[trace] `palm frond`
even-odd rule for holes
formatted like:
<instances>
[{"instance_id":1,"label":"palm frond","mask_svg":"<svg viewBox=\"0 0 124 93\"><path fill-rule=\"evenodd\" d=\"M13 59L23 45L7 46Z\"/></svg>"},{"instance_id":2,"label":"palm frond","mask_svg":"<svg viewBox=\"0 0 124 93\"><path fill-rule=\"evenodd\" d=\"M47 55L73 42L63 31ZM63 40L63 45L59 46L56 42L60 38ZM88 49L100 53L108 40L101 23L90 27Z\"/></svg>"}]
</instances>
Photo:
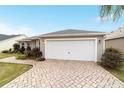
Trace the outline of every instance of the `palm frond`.
<instances>
[{"instance_id":1,"label":"palm frond","mask_svg":"<svg viewBox=\"0 0 124 93\"><path fill-rule=\"evenodd\" d=\"M100 8L100 16L103 22L104 20L102 19L106 18L108 20L112 19L113 21L117 21L123 13L124 11L124 5L102 5Z\"/></svg>"}]
</instances>

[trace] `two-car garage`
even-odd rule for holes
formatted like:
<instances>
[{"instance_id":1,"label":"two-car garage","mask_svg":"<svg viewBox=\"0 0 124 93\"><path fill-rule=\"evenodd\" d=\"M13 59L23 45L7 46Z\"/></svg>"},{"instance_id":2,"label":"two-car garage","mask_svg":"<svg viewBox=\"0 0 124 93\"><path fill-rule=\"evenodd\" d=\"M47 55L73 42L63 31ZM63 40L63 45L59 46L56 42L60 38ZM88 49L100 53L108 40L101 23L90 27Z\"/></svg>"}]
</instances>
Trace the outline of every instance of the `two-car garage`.
<instances>
[{"instance_id":1,"label":"two-car garage","mask_svg":"<svg viewBox=\"0 0 124 93\"><path fill-rule=\"evenodd\" d=\"M60 59L65 60L75 60L90 61L96 61L97 59L97 39L95 38L82 38L84 39L80 38L79 39L75 38L77 39L46 39L45 42L45 58L48 59L58 59L62 60Z\"/></svg>"}]
</instances>

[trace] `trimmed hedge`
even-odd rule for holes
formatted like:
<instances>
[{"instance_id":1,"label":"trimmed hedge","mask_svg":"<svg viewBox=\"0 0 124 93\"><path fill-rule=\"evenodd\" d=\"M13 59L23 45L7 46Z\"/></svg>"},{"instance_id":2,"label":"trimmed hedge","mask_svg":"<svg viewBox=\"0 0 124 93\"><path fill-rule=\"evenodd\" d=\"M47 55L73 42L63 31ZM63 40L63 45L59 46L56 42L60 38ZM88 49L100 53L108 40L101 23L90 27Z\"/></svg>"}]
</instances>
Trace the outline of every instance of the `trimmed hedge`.
<instances>
[{"instance_id":1,"label":"trimmed hedge","mask_svg":"<svg viewBox=\"0 0 124 93\"><path fill-rule=\"evenodd\" d=\"M9 53L9 50L3 50L2 53Z\"/></svg>"}]
</instances>

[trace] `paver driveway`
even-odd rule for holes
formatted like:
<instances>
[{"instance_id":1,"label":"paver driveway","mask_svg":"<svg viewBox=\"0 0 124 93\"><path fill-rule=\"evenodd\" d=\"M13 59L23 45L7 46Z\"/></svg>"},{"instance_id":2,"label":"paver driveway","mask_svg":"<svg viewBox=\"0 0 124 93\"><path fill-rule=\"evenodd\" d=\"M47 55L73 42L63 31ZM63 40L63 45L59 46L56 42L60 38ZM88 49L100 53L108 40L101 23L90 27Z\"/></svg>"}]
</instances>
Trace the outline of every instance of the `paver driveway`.
<instances>
[{"instance_id":1,"label":"paver driveway","mask_svg":"<svg viewBox=\"0 0 124 93\"><path fill-rule=\"evenodd\" d=\"M33 64L33 68L22 75L18 77L14 80L2 87L10 87L8 88L14 87L19 88L17 87L24 88L24 87L26 88L30 87L37 88L44 88L42 87L49 88L53 87L56 88L69 88L67 87L73 88L90 87L124 87L124 84L108 72L101 67L96 64L93 62L85 62L75 61L77 62L71 61L66 61L50 60L46 60L48 61L39 62L35 62L35 65L33 61L30 63ZM10 59L14 62L18 62L16 61L14 61L15 59L13 58ZM18 61L19 62L25 63L25 61ZM7 59L6 60L7 62Z\"/></svg>"}]
</instances>

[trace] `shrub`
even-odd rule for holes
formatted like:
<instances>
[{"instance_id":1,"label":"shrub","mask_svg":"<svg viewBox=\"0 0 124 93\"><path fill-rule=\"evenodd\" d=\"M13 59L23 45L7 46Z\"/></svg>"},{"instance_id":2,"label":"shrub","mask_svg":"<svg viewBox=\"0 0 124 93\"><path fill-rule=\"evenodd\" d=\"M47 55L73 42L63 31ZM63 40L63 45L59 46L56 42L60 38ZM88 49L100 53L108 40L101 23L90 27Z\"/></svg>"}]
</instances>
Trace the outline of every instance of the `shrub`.
<instances>
[{"instance_id":1,"label":"shrub","mask_svg":"<svg viewBox=\"0 0 124 93\"><path fill-rule=\"evenodd\" d=\"M12 49L10 47L9 52L10 53L12 53Z\"/></svg>"},{"instance_id":2,"label":"shrub","mask_svg":"<svg viewBox=\"0 0 124 93\"><path fill-rule=\"evenodd\" d=\"M25 50L25 55L28 57L32 57L33 55L32 56L32 51L31 50L27 50L26 52Z\"/></svg>"},{"instance_id":3,"label":"shrub","mask_svg":"<svg viewBox=\"0 0 124 93\"><path fill-rule=\"evenodd\" d=\"M31 47L29 46L27 46L25 53L27 57L31 57L32 55Z\"/></svg>"},{"instance_id":4,"label":"shrub","mask_svg":"<svg viewBox=\"0 0 124 93\"><path fill-rule=\"evenodd\" d=\"M32 56L36 58L43 56L42 55L42 51L41 53L40 49L36 48L33 48L31 51Z\"/></svg>"},{"instance_id":5,"label":"shrub","mask_svg":"<svg viewBox=\"0 0 124 93\"><path fill-rule=\"evenodd\" d=\"M16 56L16 59L24 60L27 59L26 55L20 55Z\"/></svg>"},{"instance_id":6,"label":"shrub","mask_svg":"<svg viewBox=\"0 0 124 93\"><path fill-rule=\"evenodd\" d=\"M42 51L41 53L40 49L36 48L33 48L32 51L29 47L28 49L25 49L27 50L23 49L24 50L26 50L20 53L24 53L27 58L37 59L38 58L42 57Z\"/></svg>"},{"instance_id":7,"label":"shrub","mask_svg":"<svg viewBox=\"0 0 124 93\"><path fill-rule=\"evenodd\" d=\"M26 47L22 46L19 51L20 51L23 55L25 51L25 48Z\"/></svg>"},{"instance_id":8,"label":"shrub","mask_svg":"<svg viewBox=\"0 0 124 93\"><path fill-rule=\"evenodd\" d=\"M26 50L28 51L31 51L31 47L29 46L28 45Z\"/></svg>"},{"instance_id":9,"label":"shrub","mask_svg":"<svg viewBox=\"0 0 124 93\"><path fill-rule=\"evenodd\" d=\"M16 53L20 50L20 45L17 43L16 42L13 46L15 54Z\"/></svg>"},{"instance_id":10,"label":"shrub","mask_svg":"<svg viewBox=\"0 0 124 93\"><path fill-rule=\"evenodd\" d=\"M122 57L121 53L117 50L113 48L108 48L104 51L106 52L102 55L101 62L102 60L101 64L107 67L114 68L118 67L119 66L120 66L121 61L122 63Z\"/></svg>"},{"instance_id":11,"label":"shrub","mask_svg":"<svg viewBox=\"0 0 124 93\"><path fill-rule=\"evenodd\" d=\"M44 61L45 59L46 58L42 58L40 57L35 59L38 61Z\"/></svg>"},{"instance_id":12,"label":"shrub","mask_svg":"<svg viewBox=\"0 0 124 93\"><path fill-rule=\"evenodd\" d=\"M2 53L9 53L9 50L3 50Z\"/></svg>"}]
</instances>

